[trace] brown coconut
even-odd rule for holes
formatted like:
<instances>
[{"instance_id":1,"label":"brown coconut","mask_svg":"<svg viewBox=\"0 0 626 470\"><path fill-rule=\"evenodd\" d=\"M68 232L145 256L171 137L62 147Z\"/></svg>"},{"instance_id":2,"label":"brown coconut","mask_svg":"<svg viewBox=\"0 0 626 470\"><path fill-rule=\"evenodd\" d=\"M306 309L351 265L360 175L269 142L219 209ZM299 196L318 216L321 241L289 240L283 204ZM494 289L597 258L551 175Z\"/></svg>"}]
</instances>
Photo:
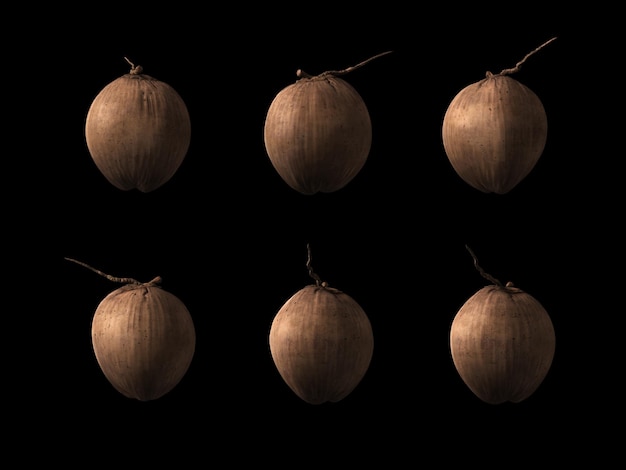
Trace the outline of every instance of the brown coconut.
<instances>
[{"instance_id":1,"label":"brown coconut","mask_svg":"<svg viewBox=\"0 0 626 470\"><path fill-rule=\"evenodd\" d=\"M156 400L169 392L179 383L186 373L194 356L196 339L195 328L190 312L179 298L158 286L162 278L158 277L149 282L142 283L130 278L116 278L100 272L80 262L67 258L117 282L126 284L111 292L100 302L93 317L91 332L93 349L98 363L107 380L124 396L142 401Z\"/></svg>"},{"instance_id":2,"label":"brown coconut","mask_svg":"<svg viewBox=\"0 0 626 470\"><path fill-rule=\"evenodd\" d=\"M463 381L476 396L486 403L497 404L508 402L517 403L526 399L536 391L544 380L551 366L555 352L556 341L554 328L548 312L533 296L516 287L510 282L505 285L483 273L494 284L483 287L468 299L454 317L450 330L449 345L454 365Z\"/></svg>"},{"instance_id":3,"label":"brown coconut","mask_svg":"<svg viewBox=\"0 0 626 470\"><path fill-rule=\"evenodd\" d=\"M271 163L279 175L291 188L305 195L334 192L346 186L360 171L365 164L371 148L372 138L372 126L369 112L364 101L354 87L339 77L388 52L371 58L353 67L339 71L328 71L314 77L300 70L297 71L298 80L280 91L270 104L264 124L264 144Z\"/></svg>"},{"instance_id":4,"label":"brown coconut","mask_svg":"<svg viewBox=\"0 0 626 470\"><path fill-rule=\"evenodd\" d=\"M168 84L143 73L142 67L131 64L131 71L108 84L99 92L91 104L86 117L85 134L87 147L96 166L109 182L119 189L126 191L135 189L147 193L160 187L172 178L184 160L190 144L191 126L188 110L182 98L175 89Z\"/></svg>"},{"instance_id":5,"label":"brown coconut","mask_svg":"<svg viewBox=\"0 0 626 470\"><path fill-rule=\"evenodd\" d=\"M311 275L317 280L315 284L306 286L294 294L279 310L272 322L269 335L269 345L272 358L282 378L294 393L307 403L316 404L340 401L350 394L362 380L368 369L373 353L374 341L372 328L366 313L354 299L345 293L320 281L316 275Z\"/></svg>"},{"instance_id":6,"label":"brown coconut","mask_svg":"<svg viewBox=\"0 0 626 470\"><path fill-rule=\"evenodd\" d=\"M521 182L536 165L544 150L547 139L548 125L547 117L543 104L537 95L528 87L510 76L519 70L525 59L555 38L529 54L513 68L503 70L498 74L486 73L486 78L465 87L452 99L445 113L442 126L442 139L445 152L455 172L469 185L485 193L505 194Z\"/></svg>"}]
</instances>

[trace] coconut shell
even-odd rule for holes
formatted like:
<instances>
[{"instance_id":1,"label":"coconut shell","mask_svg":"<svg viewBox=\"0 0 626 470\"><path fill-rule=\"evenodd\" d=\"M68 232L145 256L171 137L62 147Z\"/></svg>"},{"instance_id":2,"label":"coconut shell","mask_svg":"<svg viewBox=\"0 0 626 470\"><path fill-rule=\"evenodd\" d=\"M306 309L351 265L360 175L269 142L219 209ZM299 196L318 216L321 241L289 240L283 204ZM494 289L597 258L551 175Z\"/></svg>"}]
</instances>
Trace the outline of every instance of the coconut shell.
<instances>
[{"instance_id":1,"label":"coconut shell","mask_svg":"<svg viewBox=\"0 0 626 470\"><path fill-rule=\"evenodd\" d=\"M371 324L366 314L355 300L341 291L325 286L309 285L294 294L280 309L273 320L269 335L269 345L273 360L281 376L294 393L303 400L311 404L340 401L353 391L363 378L369 366L373 353L374 340Z\"/></svg>"},{"instance_id":2,"label":"coconut shell","mask_svg":"<svg viewBox=\"0 0 626 470\"><path fill-rule=\"evenodd\" d=\"M111 82L100 91L91 104L86 117L85 132L86 143L90 154L97 167L110 183L119 189L126 191L135 189L147 193L160 187L171 179L182 163L189 148L191 136L191 123L187 107L178 92L168 84L145 74L136 72L134 67L132 72L124 75Z\"/></svg>"},{"instance_id":3,"label":"coconut shell","mask_svg":"<svg viewBox=\"0 0 626 470\"><path fill-rule=\"evenodd\" d=\"M526 399L537 390L550 369L555 351L555 332L549 315L542 305L532 296L510 284L506 286L492 285L482 288L467 300L454 317L450 331L450 348L454 364L463 381L478 398L489 404L500 404L506 402L518 403Z\"/></svg>"},{"instance_id":4,"label":"coconut shell","mask_svg":"<svg viewBox=\"0 0 626 470\"><path fill-rule=\"evenodd\" d=\"M348 82L331 74L323 74L318 76L301 78L279 92L270 105L264 123L264 140L266 151L273 166L282 179L293 189L305 195L334 192L346 186L360 171L366 162L372 143L372 127L369 112L361 96Z\"/></svg>"},{"instance_id":5,"label":"coconut shell","mask_svg":"<svg viewBox=\"0 0 626 470\"><path fill-rule=\"evenodd\" d=\"M507 75L487 73L487 77L462 89L453 99L449 105L444 116L442 128L442 138L445 152L455 172L467 183L474 188L486 193L504 194L509 192L527 176L535 166L543 152L547 139L548 122L544 107L538 96L525 85Z\"/></svg>"},{"instance_id":6,"label":"coconut shell","mask_svg":"<svg viewBox=\"0 0 626 470\"><path fill-rule=\"evenodd\" d=\"M121 393L127 397L143 401L153 400L159 398L172 390L180 381L186 373L194 356L196 337L192 316L182 301L172 294L153 284L130 284L119 288L109 294L100 302L93 317L91 334L93 347L98 364L109 382Z\"/></svg>"}]
</instances>

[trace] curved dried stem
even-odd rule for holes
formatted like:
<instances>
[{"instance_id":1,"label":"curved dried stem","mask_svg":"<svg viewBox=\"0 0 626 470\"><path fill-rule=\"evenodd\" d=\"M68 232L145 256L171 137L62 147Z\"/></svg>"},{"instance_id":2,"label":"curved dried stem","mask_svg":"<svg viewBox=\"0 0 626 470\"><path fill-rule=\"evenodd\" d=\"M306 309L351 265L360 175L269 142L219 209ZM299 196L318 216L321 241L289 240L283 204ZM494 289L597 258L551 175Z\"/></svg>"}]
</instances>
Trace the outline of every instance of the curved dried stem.
<instances>
[{"instance_id":1,"label":"curved dried stem","mask_svg":"<svg viewBox=\"0 0 626 470\"><path fill-rule=\"evenodd\" d=\"M327 287L327 283L322 281L320 277L314 272L312 267L311 264L311 252L310 245L311 244L307 243L307 261L306 265L308 270L309 276L315 280L317 286Z\"/></svg>"},{"instance_id":2,"label":"curved dried stem","mask_svg":"<svg viewBox=\"0 0 626 470\"><path fill-rule=\"evenodd\" d=\"M337 76L344 75L357 69L378 58L389 54L394 51L388 51L376 55L357 64L357 65L349 67L345 69L336 71L327 71L322 73L317 77L323 77L328 75L332 75ZM298 77L303 78L312 78L315 77L307 73L300 69L298 69L296 73Z\"/></svg>"},{"instance_id":3,"label":"curved dried stem","mask_svg":"<svg viewBox=\"0 0 626 470\"><path fill-rule=\"evenodd\" d=\"M529 53L512 68L504 69L498 75L506 75L518 72L525 61L531 56L552 42L558 38L554 37L538 47L534 50ZM487 72L488 76L490 75L490 72Z\"/></svg>"},{"instance_id":4,"label":"curved dried stem","mask_svg":"<svg viewBox=\"0 0 626 470\"><path fill-rule=\"evenodd\" d=\"M132 278L123 278L112 276L92 267L87 264L77 260L71 258L65 257L64 259L75 263L87 268L96 273L106 278L111 281L121 283L127 284L142 285L155 285L161 282L161 278L159 275L147 283L143 283Z\"/></svg>"},{"instance_id":5,"label":"curved dried stem","mask_svg":"<svg viewBox=\"0 0 626 470\"><path fill-rule=\"evenodd\" d=\"M502 283L497 279L487 273L478 265L478 261L477 258L474 253L469 247L467 244L465 246L471 255L474 261L474 265L481 275L488 280L494 284L498 286L503 287Z\"/></svg>"}]
</instances>

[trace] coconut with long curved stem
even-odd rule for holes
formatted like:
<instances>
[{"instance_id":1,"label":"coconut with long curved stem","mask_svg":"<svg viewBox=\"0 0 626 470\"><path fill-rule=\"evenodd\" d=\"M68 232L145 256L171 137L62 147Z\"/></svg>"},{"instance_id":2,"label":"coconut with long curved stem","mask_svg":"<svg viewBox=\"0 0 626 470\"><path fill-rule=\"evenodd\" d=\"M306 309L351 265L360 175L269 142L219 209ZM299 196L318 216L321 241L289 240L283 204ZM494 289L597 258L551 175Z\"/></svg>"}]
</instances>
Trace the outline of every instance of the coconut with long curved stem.
<instances>
[{"instance_id":1,"label":"coconut with long curved stem","mask_svg":"<svg viewBox=\"0 0 626 470\"><path fill-rule=\"evenodd\" d=\"M64 258L89 269L112 281L125 284L107 295L99 304L93 317L91 332L93 349L98 363L107 380L124 396L142 401L154 400L171 391L185 375L191 363L195 350L196 335L193 320L187 308L180 299L160 287L161 277L156 277L149 282L143 283L131 278L120 278L108 275L86 264L71 258Z\"/></svg>"},{"instance_id":2,"label":"coconut with long curved stem","mask_svg":"<svg viewBox=\"0 0 626 470\"><path fill-rule=\"evenodd\" d=\"M442 139L445 152L455 172L469 185L485 193L505 194L510 191L524 179L535 166L543 152L547 140L548 124L547 116L542 102L532 90L509 75L519 71L523 63L532 55L557 38L553 38L525 56L515 67L503 70L498 74L487 72L485 78L462 89L451 101L444 115L442 127Z\"/></svg>"},{"instance_id":3,"label":"coconut with long curved stem","mask_svg":"<svg viewBox=\"0 0 626 470\"><path fill-rule=\"evenodd\" d=\"M353 86L340 77L389 52L384 52L345 70L327 71L314 77L301 70L297 71L298 80L280 91L269 106L264 125L264 144L271 163L279 175L291 188L305 195L334 192L346 186L360 171L368 158L372 141L372 125L369 112L363 99Z\"/></svg>"},{"instance_id":4,"label":"coconut with long curved stem","mask_svg":"<svg viewBox=\"0 0 626 470\"><path fill-rule=\"evenodd\" d=\"M546 376L551 366L555 351L555 331L549 315L543 306L531 295L516 287L510 282L503 284L482 270L473 252L467 247L473 258L475 266L492 284L479 290L466 301L454 317L450 330L449 344L453 362L463 381L477 397L489 404L516 403L523 401L536 391Z\"/></svg>"},{"instance_id":5,"label":"coconut with long curved stem","mask_svg":"<svg viewBox=\"0 0 626 470\"><path fill-rule=\"evenodd\" d=\"M282 378L295 394L308 403L315 404L340 401L352 392L364 376L369 366L373 353L374 341L372 328L369 319L361 307L353 298L341 291L330 287L311 268L310 248L307 244L308 254L307 267L316 284L304 287L287 300L273 319L269 335L269 344L272 358Z\"/></svg>"}]
</instances>

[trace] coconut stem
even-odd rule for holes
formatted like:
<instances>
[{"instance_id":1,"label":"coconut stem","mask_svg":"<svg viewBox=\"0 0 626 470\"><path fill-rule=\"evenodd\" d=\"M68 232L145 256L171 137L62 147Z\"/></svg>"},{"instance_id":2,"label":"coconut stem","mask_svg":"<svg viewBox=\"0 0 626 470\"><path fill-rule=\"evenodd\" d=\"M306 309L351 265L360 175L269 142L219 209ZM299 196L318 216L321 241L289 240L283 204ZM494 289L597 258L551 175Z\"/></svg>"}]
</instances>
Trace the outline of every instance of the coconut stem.
<instances>
[{"instance_id":1,"label":"coconut stem","mask_svg":"<svg viewBox=\"0 0 626 470\"><path fill-rule=\"evenodd\" d=\"M319 286L326 287L327 285L326 281L321 281L321 278L314 272L312 267L311 266L311 252L310 245L311 244L307 243L307 261L306 265L308 269L308 272L311 278L312 278L316 281L316 285Z\"/></svg>"},{"instance_id":2,"label":"coconut stem","mask_svg":"<svg viewBox=\"0 0 626 470\"><path fill-rule=\"evenodd\" d=\"M136 280L132 278L126 278L114 277L92 267L87 264L77 260L71 258L65 257L64 259L75 263L87 268L111 281L121 283L127 284L144 285L154 285L160 283L162 279L160 276L155 277L155 278L147 283L143 283Z\"/></svg>"},{"instance_id":3,"label":"coconut stem","mask_svg":"<svg viewBox=\"0 0 626 470\"><path fill-rule=\"evenodd\" d=\"M506 75L518 72L523 64L529 57L537 52L546 46L550 43L557 39L557 37L554 37L538 47L534 50L529 53L520 61L513 68L503 69L499 75ZM489 72L487 72L487 77L493 75Z\"/></svg>"},{"instance_id":4,"label":"coconut stem","mask_svg":"<svg viewBox=\"0 0 626 470\"><path fill-rule=\"evenodd\" d=\"M135 66L127 57L124 57L124 58L131 66L130 74L135 75L141 74L143 70L142 66L138 65L139 66Z\"/></svg>"},{"instance_id":5,"label":"coconut stem","mask_svg":"<svg viewBox=\"0 0 626 470\"><path fill-rule=\"evenodd\" d=\"M365 65L373 60L383 56L389 54L394 51L388 51L376 55L355 65L342 70L336 71L326 71L318 76L321 77L328 75L333 75L335 76L344 75ZM296 73L298 77L303 78L313 78L313 76L307 73L300 69L298 69Z\"/></svg>"},{"instance_id":6,"label":"coconut stem","mask_svg":"<svg viewBox=\"0 0 626 470\"><path fill-rule=\"evenodd\" d=\"M487 273L478 265L478 261L477 258L473 252L469 247L467 244L465 246L471 255L474 261L474 265L481 275L488 280L494 284L498 286L503 287L502 283L497 279Z\"/></svg>"}]
</instances>

